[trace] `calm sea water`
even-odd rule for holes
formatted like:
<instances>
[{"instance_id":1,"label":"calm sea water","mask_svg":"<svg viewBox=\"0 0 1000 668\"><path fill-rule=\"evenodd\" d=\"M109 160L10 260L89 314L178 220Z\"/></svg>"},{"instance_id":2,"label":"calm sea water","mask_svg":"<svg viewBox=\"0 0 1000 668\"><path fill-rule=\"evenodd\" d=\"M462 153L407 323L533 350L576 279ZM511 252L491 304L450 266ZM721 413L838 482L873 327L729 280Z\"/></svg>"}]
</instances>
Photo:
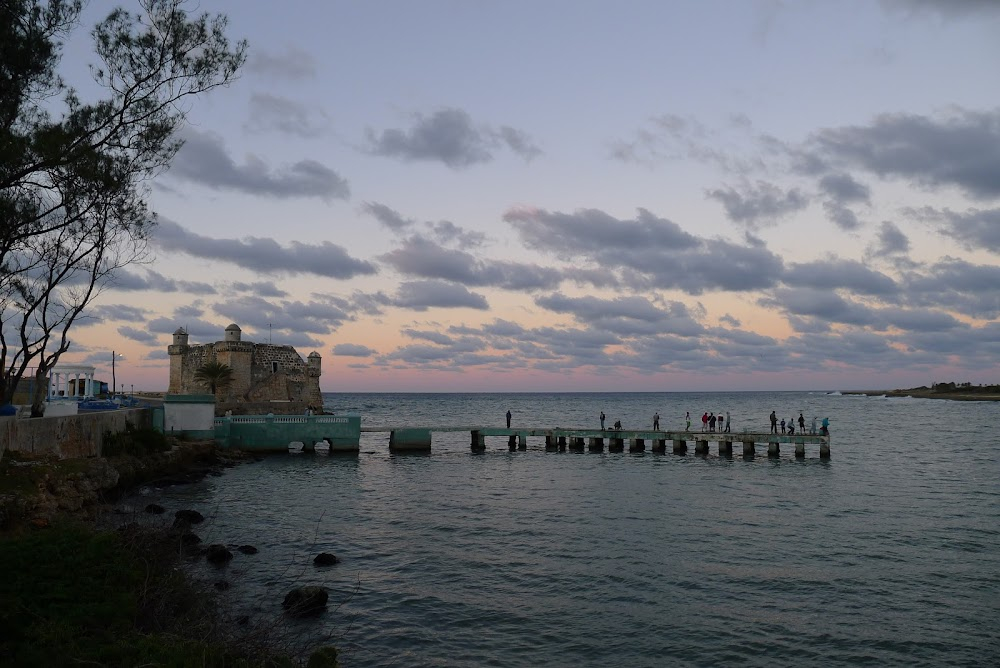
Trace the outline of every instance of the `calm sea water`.
<instances>
[{"instance_id":1,"label":"calm sea water","mask_svg":"<svg viewBox=\"0 0 1000 668\"><path fill-rule=\"evenodd\" d=\"M502 425L508 408L517 427L597 427L600 410L629 428L649 427L657 410L664 428L681 428L686 410L695 424L703 411L731 411L734 431L768 429L767 415L831 417L832 459L820 461L815 445L799 460L786 447L779 458L727 456L667 453L545 453L542 441L529 439L527 452L508 452L505 439L488 440L485 454L471 453L468 433L436 434L430 455L389 455L386 434L364 434L360 456L277 455L227 471L223 477L153 493L171 510L194 507L210 518L198 531L206 542L255 545L261 552L237 557L221 570L192 566L199 574L233 584L224 594L237 614L250 614L254 624L282 624L280 601L292 586L320 584L331 590L331 608L319 618L287 626L309 643L332 642L341 648L347 668L367 666L973 666L1000 665L1000 419L1000 404L839 396L816 393L580 394L326 394L327 411L361 413L364 426ZM343 562L326 570L312 567L312 557L323 550L336 553Z\"/></svg>"}]
</instances>

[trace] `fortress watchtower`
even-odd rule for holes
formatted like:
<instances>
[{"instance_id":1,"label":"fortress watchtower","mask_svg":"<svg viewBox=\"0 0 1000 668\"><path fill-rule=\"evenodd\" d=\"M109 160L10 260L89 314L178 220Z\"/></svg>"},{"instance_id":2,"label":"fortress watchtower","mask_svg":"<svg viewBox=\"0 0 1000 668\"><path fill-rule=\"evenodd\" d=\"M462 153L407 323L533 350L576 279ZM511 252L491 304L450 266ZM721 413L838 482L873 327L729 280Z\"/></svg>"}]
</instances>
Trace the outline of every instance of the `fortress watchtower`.
<instances>
[{"instance_id":1,"label":"fortress watchtower","mask_svg":"<svg viewBox=\"0 0 1000 668\"><path fill-rule=\"evenodd\" d=\"M188 341L188 334L184 328L180 327L173 334L173 341L172 345L168 346L168 351L170 366L170 380L168 388L168 392L173 394L180 393L182 388L182 379L184 367L184 356L187 352L189 348Z\"/></svg>"},{"instance_id":2,"label":"fortress watchtower","mask_svg":"<svg viewBox=\"0 0 1000 668\"><path fill-rule=\"evenodd\" d=\"M307 356L308 373L310 377L314 377L318 378L321 374L321 356L315 350Z\"/></svg>"}]
</instances>

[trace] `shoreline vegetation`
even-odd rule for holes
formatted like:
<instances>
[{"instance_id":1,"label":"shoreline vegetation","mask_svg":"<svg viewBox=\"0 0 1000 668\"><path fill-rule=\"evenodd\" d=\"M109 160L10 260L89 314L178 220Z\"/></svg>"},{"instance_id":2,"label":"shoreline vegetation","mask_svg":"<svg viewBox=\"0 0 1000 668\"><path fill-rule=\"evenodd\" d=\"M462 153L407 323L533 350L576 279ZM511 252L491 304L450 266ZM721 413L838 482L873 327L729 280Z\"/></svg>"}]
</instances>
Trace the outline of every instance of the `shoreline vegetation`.
<instances>
[{"instance_id":1,"label":"shoreline vegetation","mask_svg":"<svg viewBox=\"0 0 1000 668\"><path fill-rule=\"evenodd\" d=\"M841 394L848 395L925 398L930 399L940 399L958 401L1000 401L1000 385L973 385L969 383L960 383L949 382L945 383L934 383L931 387L923 386L905 389L882 390L845 391Z\"/></svg>"},{"instance_id":2,"label":"shoreline vegetation","mask_svg":"<svg viewBox=\"0 0 1000 668\"><path fill-rule=\"evenodd\" d=\"M223 473L222 469L254 461L241 453L221 452L210 441L183 441L145 430L125 433L114 444L114 456L67 460L28 456L8 449L0 459L0 569L9 576L0 580L0 665L39 666L75 664L123 667L141 665L222 667L337 668L337 650L332 646L307 648L283 630L279 619L257 619L230 608L218 592L229 587L228 581L206 582L187 574L183 564L206 557L207 550L190 528L202 518L167 525L142 521L134 509L134 515L124 515L113 505L140 485L180 484ZM144 513L163 513L165 509L150 503ZM186 520L195 511L179 510L177 516Z\"/></svg>"}]
</instances>

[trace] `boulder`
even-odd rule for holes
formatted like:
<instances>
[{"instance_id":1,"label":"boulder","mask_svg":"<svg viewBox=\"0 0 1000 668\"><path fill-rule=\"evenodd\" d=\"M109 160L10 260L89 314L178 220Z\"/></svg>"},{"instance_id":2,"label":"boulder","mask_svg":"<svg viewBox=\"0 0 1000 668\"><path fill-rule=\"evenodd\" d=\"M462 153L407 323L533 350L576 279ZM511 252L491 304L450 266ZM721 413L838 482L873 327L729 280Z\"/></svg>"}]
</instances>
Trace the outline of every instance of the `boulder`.
<instances>
[{"instance_id":1,"label":"boulder","mask_svg":"<svg viewBox=\"0 0 1000 668\"><path fill-rule=\"evenodd\" d=\"M317 615L325 610L328 599L328 593L325 587L318 586L307 586L293 589L285 596L282 605L288 615L294 617L304 617Z\"/></svg>"},{"instance_id":2,"label":"boulder","mask_svg":"<svg viewBox=\"0 0 1000 668\"><path fill-rule=\"evenodd\" d=\"M327 566L336 564L340 560L333 554L324 552L317 555L314 559L314 564L317 566Z\"/></svg>"},{"instance_id":3,"label":"boulder","mask_svg":"<svg viewBox=\"0 0 1000 668\"><path fill-rule=\"evenodd\" d=\"M153 514L162 514L165 512L165 508L158 504L154 503L150 503L144 509L146 513Z\"/></svg>"},{"instance_id":4,"label":"boulder","mask_svg":"<svg viewBox=\"0 0 1000 668\"><path fill-rule=\"evenodd\" d=\"M250 555L251 554L258 554L258 549L251 545L242 545L237 548L241 553Z\"/></svg>"},{"instance_id":5,"label":"boulder","mask_svg":"<svg viewBox=\"0 0 1000 668\"><path fill-rule=\"evenodd\" d=\"M208 547L206 553L206 557L209 562L215 564L224 564L232 560L234 555L228 549L225 545L219 544L213 544Z\"/></svg>"},{"instance_id":6,"label":"boulder","mask_svg":"<svg viewBox=\"0 0 1000 668\"><path fill-rule=\"evenodd\" d=\"M177 510L175 514L175 525L179 522L185 522L189 524L198 524L204 521L204 516L197 511L188 509Z\"/></svg>"}]
</instances>

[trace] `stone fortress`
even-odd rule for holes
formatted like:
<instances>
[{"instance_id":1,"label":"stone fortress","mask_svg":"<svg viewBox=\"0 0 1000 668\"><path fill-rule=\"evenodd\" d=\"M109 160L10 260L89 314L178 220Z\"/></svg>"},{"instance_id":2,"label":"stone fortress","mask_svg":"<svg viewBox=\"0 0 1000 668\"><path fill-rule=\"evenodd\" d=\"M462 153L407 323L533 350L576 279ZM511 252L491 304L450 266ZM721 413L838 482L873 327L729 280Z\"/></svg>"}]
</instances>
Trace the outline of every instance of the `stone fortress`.
<instances>
[{"instance_id":1,"label":"stone fortress","mask_svg":"<svg viewBox=\"0 0 1000 668\"><path fill-rule=\"evenodd\" d=\"M229 409L235 414L298 414L309 408L316 412L321 412L323 403L319 383L321 372L321 356L314 350L305 362L292 346L250 342L241 340L241 328L231 323L224 331L224 340L213 343L190 345L186 329L178 328L173 334L173 342L168 348L170 363L169 394L205 394L210 391L204 384L195 380L196 371L207 362L219 362L233 369L232 380L228 387L217 389L216 415L220 415Z\"/></svg>"}]
</instances>

